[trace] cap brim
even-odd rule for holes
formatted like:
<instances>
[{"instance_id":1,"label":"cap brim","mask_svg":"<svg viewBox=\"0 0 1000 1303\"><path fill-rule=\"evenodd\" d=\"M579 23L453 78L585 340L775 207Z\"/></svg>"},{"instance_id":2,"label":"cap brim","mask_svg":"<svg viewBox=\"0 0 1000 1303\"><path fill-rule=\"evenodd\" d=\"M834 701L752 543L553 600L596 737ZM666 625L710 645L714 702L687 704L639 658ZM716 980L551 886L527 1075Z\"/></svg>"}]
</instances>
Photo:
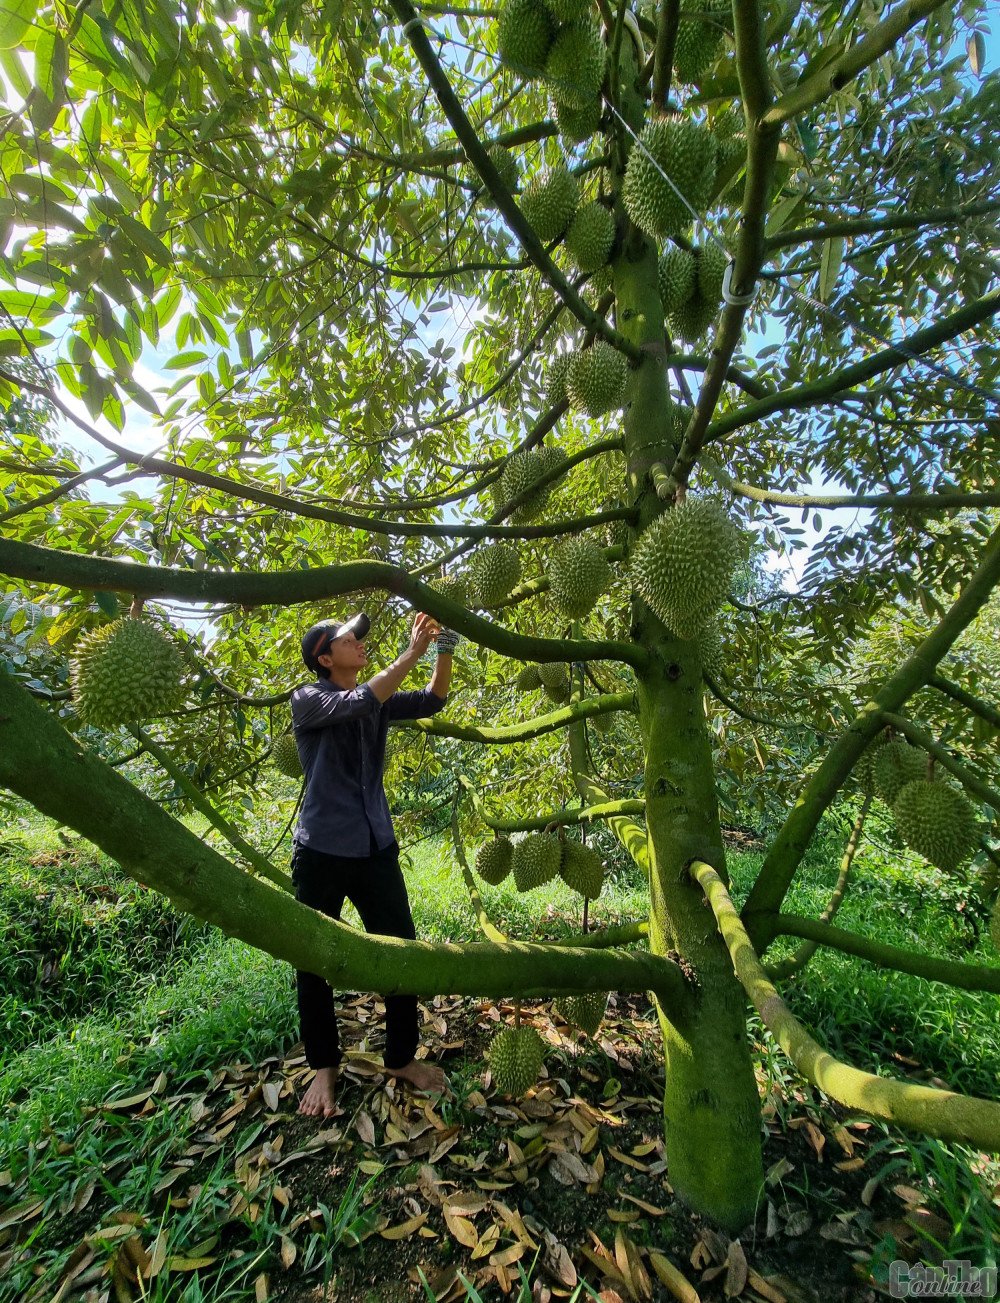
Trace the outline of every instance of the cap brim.
<instances>
[{"instance_id":1,"label":"cap brim","mask_svg":"<svg viewBox=\"0 0 1000 1303\"><path fill-rule=\"evenodd\" d=\"M359 642L366 637L371 627L371 622L366 613L360 612L342 624L337 634L338 638L352 632Z\"/></svg>"}]
</instances>

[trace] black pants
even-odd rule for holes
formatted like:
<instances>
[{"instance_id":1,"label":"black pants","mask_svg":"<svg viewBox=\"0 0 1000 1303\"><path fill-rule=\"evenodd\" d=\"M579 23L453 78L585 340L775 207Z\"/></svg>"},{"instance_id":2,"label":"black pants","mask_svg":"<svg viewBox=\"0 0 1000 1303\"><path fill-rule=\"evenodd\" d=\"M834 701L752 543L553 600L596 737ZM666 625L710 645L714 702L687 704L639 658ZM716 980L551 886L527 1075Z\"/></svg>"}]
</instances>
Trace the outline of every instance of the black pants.
<instances>
[{"instance_id":1,"label":"black pants","mask_svg":"<svg viewBox=\"0 0 1000 1303\"><path fill-rule=\"evenodd\" d=\"M366 932L411 939L416 935L399 861L399 847L396 842L361 859L324 854L296 843L292 861L292 877L297 900L339 921L345 898L355 904ZM312 1068L337 1066L341 1059L333 993L326 980L315 974L298 971L296 977L301 1033L307 1061ZM397 994L386 998L386 1041L383 1061L387 1068L401 1068L413 1059L418 1043L417 997Z\"/></svg>"}]
</instances>

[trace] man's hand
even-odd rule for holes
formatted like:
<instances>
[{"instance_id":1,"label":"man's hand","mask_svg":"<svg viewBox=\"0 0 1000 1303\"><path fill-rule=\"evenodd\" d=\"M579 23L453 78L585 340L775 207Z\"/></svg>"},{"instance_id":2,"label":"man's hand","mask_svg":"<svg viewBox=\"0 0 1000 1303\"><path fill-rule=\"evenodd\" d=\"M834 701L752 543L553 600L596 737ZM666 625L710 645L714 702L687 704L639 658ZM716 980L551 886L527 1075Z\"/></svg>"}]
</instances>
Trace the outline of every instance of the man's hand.
<instances>
[{"instance_id":1,"label":"man's hand","mask_svg":"<svg viewBox=\"0 0 1000 1303\"><path fill-rule=\"evenodd\" d=\"M441 625L434 617L426 613L418 613L415 618L411 638L410 648L420 657L424 655L432 642L441 634Z\"/></svg>"}]
</instances>

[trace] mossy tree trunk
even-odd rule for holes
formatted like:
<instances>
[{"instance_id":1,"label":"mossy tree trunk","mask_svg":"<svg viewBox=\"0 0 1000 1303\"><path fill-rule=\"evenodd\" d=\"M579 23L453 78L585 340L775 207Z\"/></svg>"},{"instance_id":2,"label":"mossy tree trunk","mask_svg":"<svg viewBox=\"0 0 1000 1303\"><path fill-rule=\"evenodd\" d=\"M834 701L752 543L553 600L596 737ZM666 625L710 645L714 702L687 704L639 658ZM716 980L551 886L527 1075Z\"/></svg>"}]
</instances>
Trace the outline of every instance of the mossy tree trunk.
<instances>
[{"instance_id":1,"label":"mossy tree trunk","mask_svg":"<svg viewBox=\"0 0 1000 1303\"><path fill-rule=\"evenodd\" d=\"M655 954L677 954L696 985L692 1009L682 1020L659 1008L665 1059L664 1123L669 1178L677 1194L691 1207L735 1232L753 1218L763 1180L759 1100L746 1028L746 998L702 891L686 871L692 860L707 861L726 876L697 642L675 638L639 599L634 600L632 635L650 655L650 667L638 674L641 731L645 749L645 784L650 890L650 945ZM676 430L667 380L662 314L656 288L655 249L638 236L625 249L615 273L619 328L644 350L644 359L633 375L629 406L624 422L629 481L644 525L664 509L650 486L649 467L657 461L671 462L681 430Z\"/></svg>"}]
</instances>

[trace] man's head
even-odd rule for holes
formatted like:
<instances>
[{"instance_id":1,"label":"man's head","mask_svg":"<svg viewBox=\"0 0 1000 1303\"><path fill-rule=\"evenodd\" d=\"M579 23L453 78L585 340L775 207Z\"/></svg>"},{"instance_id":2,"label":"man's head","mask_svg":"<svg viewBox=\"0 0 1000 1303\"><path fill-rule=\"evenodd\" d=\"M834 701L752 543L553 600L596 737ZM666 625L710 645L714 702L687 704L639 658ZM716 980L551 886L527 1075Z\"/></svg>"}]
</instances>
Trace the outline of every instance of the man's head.
<instances>
[{"instance_id":1,"label":"man's head","mask_svg":"<svg viewBox=\"0 0 1000 1303\"><path fill-rule=\"evenodd\" d=\"M370 629L370 618L362 612L343 622L324 621L314 625L304 634L301 644L302 656L307 668L321 677L330 679L332 671L355 673L366 665L367 659L364 641Z\"/></svg>"}]
</instances>

